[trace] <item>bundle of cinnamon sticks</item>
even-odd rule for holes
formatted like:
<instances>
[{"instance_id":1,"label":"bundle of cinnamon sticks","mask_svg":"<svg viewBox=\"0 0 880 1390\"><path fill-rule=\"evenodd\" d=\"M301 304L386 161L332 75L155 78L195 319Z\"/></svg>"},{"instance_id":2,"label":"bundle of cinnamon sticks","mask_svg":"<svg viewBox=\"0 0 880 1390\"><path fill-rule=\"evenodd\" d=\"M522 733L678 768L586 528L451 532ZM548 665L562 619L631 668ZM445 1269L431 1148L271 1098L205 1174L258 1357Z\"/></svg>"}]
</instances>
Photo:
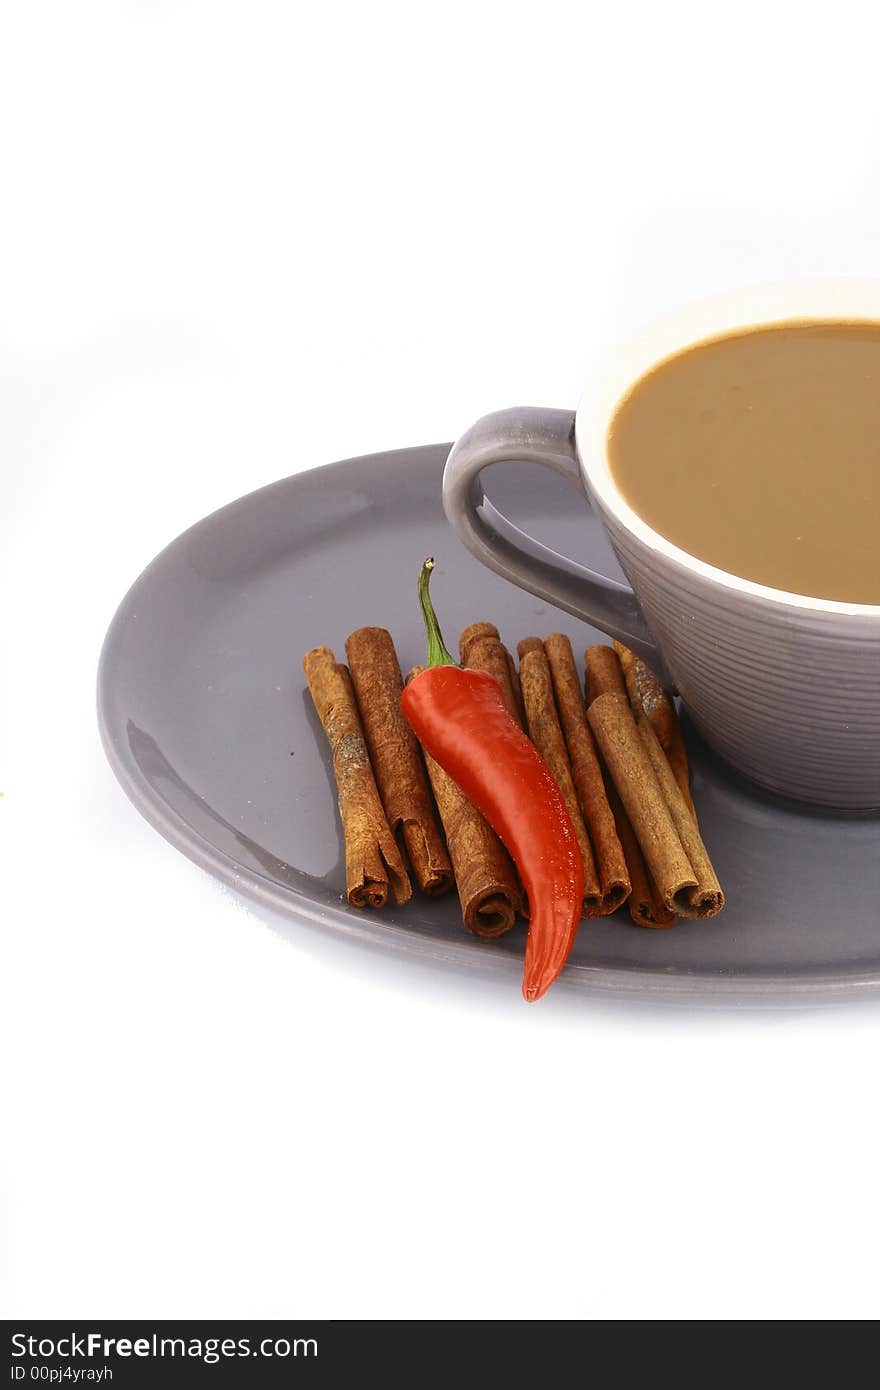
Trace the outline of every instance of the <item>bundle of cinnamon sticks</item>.
<instances>
[{"instance_id":1,"label":"bundle of cinnamon sticks","mask_svg":"<svg viewBox=\"0 0 880 1390\"><path fill-rule=\"evenodd\" d=\"M672 700L647 665L621 644L587 648L583 686L569 639L561 634L523 639L518 645L519 668L493 623L476 621L462 631L459 648L462 665L490 672L499 683L508 712L527 733L553 774L571 817L584 867L584 918L600 918L627 904L632 921L646 927L668 927L680 918L711 918L724 906L724 895L701 837L692 798L686 749ZM345 842L347 893L351 905L377 908L406 902L412 894L411 877L429 897L457 888L465 927L482 938L499 937L529 912L526 897L507 849L449 775L420 746L399 709L404 681L392 638L385 629L367 626L351 634L346 643L348 666L338 665L330 649L319 647L306 654L303 664L311 694L330 746Z\"/></svg>"}]
</instances>

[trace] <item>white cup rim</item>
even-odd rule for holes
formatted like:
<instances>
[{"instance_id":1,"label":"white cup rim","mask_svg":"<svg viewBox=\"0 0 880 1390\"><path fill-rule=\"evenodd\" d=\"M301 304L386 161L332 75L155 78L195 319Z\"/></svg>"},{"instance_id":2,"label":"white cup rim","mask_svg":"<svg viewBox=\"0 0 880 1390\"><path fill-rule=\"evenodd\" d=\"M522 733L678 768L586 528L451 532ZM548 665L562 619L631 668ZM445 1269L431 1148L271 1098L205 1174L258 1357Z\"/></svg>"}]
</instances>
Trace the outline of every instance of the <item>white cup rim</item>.
<instances>
[{"instance_id":1,"label":"white cup rim","mask_svg":"<svg viewBox=\"0 0 880 1390\"><path fill-rule=\"evenodd\" d=\"M702 299L656 321L597 361L577 408L575 427L576 447L586 487L621 525L646 547L713 583L778 605L843 616L880 620L880 604L862 604L802 595L760 584L716 567L678 547L649 526L630 506L613 480L607 452L608 427L619 404L636 383L652 367L687 348L737 330L783 322L835 320L880 322L880 279L852 278L798 280L759 285Z\"/></svg>"}]
</instances>

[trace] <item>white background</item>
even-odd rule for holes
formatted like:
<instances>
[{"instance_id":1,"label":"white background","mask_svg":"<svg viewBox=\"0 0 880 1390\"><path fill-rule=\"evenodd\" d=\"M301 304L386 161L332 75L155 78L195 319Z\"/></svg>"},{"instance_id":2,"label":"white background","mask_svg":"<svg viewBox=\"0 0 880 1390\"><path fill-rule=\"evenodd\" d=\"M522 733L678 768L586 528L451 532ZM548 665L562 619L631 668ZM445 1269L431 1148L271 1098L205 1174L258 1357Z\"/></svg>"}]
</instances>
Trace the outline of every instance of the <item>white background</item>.
<instances>
[{"instance_id":1,"label":"white background","mask_svg":"<svg viewBox=\"0 0 880 1390\"><path fill-rule=\"evenodd\" d=\"M1 770L4 1080L3 1309L7 1316L289 1316L565 1318L852 1318L877 1316L878 1006L775 1014L678 1012L559 996L527 1010L508 981L473 981L301 929L282 934L160 840L125 800L99 750L92 702L99 644L121 594L158 549L199 516L269 480L349 454L452 438L482 412L515 403L574 405L590 354L655 313L704 292L787 275L880 273L877 42L860 5L514 3L63 2L11 1L0 19L0 451L9 733Z\"/></svg>"}]
</instances>

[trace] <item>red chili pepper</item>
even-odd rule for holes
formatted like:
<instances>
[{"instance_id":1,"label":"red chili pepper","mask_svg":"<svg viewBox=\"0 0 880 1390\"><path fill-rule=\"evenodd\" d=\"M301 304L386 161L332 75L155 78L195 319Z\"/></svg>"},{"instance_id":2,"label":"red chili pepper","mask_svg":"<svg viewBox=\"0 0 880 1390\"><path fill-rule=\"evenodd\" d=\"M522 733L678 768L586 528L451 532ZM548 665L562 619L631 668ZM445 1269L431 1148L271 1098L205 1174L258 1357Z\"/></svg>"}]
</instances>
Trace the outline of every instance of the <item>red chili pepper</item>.
<instances>
[{"instance_id":1,"label":"red chili pepper","mask_svg":"<svg viewBox=\"0 0 880 1390\"><path fill-rule=\"evenodd\" d=\"M540 998L559 975L571 951L582 909L584 871L572 823L555 781L537 751L505 709L499 682L485 672L460 668L446 650L429 595L429 580L435 561L427 559L419 577L419 596L428 637L428 667L404 688L401 709L420 741L488 821L513 857L528 895L531 914L525 956L523 995L529 1001Z\"/></svg>"}]
</instances>

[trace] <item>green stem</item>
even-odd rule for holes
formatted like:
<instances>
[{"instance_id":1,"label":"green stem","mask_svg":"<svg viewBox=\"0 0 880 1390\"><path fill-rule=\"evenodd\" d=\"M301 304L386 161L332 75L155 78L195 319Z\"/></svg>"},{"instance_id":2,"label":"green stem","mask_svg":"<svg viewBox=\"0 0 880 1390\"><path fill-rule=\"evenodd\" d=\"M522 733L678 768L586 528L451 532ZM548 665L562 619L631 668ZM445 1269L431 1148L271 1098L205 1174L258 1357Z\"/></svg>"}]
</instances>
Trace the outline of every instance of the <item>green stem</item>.
<instances>
[{"instance_id":1,"label":"green stem","mask_svg":"<svg viewBox=\"0 0 880 1390\"><path fill-rule=\"evenodd\" d=\"M421 568L418 583L418 594L427 636L427 644L428 648L427 663L428 668L444 665L458 665L445 647L437 618L431 600L429 591L430 577L435 565L434 557L428 557Z\"/></svg>"}]
</instances>

